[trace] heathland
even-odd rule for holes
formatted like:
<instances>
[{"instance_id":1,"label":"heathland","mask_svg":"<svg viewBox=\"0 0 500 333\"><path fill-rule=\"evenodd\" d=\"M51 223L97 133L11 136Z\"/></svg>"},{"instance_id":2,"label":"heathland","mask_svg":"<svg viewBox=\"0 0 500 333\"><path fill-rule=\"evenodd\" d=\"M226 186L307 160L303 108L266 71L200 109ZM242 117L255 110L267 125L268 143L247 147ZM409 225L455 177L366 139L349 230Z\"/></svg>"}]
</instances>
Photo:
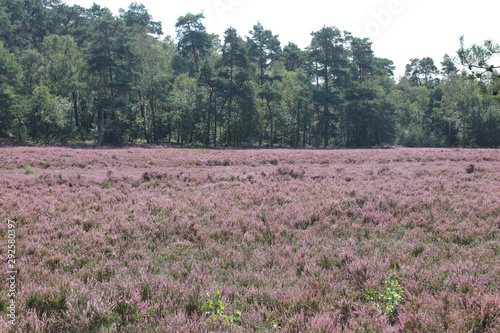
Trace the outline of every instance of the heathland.
<instances>
[{"instance_id":1,"label":"heathland","mask_svg":"<svg viewBox=\"0 0 500 333\"><path fill-rule=\"evenodd\" d=\"M15 224L15 295L2 284L0 291L0 330L16 332L438 332L497 332L500 328L500 195L500 151L479 149L292 150L288 149L223 150L147 148L95 149L17 147L0 149L0 207L3 271L2 282L8 277L8 225ZM15 327L9 323L8 305L15 300Z\"/></svg>"}]
</instances>

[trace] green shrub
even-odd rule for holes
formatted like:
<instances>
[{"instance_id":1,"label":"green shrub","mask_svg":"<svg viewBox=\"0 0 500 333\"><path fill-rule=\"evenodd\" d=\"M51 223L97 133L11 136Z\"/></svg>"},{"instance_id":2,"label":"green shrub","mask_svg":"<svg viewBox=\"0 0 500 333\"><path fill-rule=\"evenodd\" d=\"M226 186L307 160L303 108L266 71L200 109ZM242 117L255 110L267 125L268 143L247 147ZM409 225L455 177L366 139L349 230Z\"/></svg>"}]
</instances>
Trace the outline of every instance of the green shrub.
<instances>
[{"instance_id":1,"label":"green shrub","mask_svg":"<svg viewBox=\"0 0 500 333\"><path fill-rule=\"evenodd\" d=\"M229 315L225 314L225 306L221 298L221 293L218 289L212 299L207 300L203 306L203 310L206 316L211 320L217 321L222 320L229 326L233 323L239 325L241 318L241 311L235 310L233 314Z\"/></svg>"},{"instance_id":2,"label":"green shrub","mask_svg":"<svg viewBox=\"0 0 500 333\"><path fill-rule=\"evenodd\" d=\"M371 288L367 288L367 300L368 300L376 304L379 309L391 320L397 317L398 307L403 301L403 289L400 284L400 280L398 276L393 275L385 281L384 285L384 289L382 293L378 292L378 291Z\"/></svg>"},{"instance_id":3,"label":"green shrub","mask_svg":"<svg viewBox=\"0 0 500 333\"><path fill-rule=\"evenodd\" d=\"M48 316L60 314L67 310L66 299L66 295L43 294L35 293L30 295L26 303L26 307L29 309L34 309L40 319L45 313Z\"/></svg>"},{"instance_id":4,"label":"green shrub","mask_svg":"<svg viewBox=\"0 0 500 333\"><path fill-rule=\"evenodd\" d=\"M36 172L32 167L31 165L27 165L25 169L25 174L35 174Z\"/></svg>"}]
</instances>

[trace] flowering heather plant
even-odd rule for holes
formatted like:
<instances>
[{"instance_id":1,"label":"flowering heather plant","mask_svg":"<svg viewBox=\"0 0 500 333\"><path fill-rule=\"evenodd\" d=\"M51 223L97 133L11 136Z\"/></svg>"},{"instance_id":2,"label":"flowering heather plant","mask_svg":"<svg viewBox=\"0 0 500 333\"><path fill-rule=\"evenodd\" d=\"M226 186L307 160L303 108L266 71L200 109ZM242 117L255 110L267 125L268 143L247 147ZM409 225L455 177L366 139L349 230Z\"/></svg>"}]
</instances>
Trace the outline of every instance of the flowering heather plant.
<instances>
[{"instance_id":1,"label":"flowering heather plant","mask_svg":"<svg viewBox=\"0 0 500 333\"><path fill-rule=\"evenodd\" d=\"M22 148L0 148L0 197L2 282L8 277L8 220L16 221L16 325L10 325L6 306L0 306L0 332L10 332L405 332L498 332L500 328L500 196L500 154L498 150L411 149L357 150L212 150L119 148L115 149ZM0 304L9 305L7 284L0 286ZM37 171L33 174L25 173L27 164ZM473 172L466 171L473 164Z\"/></svg>"}]
</instances>

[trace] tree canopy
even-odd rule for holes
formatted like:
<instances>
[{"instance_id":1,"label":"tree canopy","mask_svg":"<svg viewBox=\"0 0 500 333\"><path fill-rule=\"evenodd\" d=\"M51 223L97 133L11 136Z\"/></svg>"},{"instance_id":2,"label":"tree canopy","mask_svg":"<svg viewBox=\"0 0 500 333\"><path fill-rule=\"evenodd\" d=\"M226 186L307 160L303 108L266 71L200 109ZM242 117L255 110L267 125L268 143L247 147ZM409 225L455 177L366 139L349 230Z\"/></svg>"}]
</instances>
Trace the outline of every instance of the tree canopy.
<instances>
[{"instance_id":1,"label":"tree canopy","mask_svg":"<svg viewBox=\"0 0 500 333\"><path fill-rule=\"evenodd\" d=\"M429 57L409 59L403 78L394 78L394 63L389 59L377 57L369 39L359 38L334 26L326 26L312 33L309 46L303 49L292 43L282 45L279 35L257 22L245 36L229 26L222 37L208 33L202 13L187 13L177 19L175 39L164 35L162 27L141 3L133 3L115 15L108 9L95 4L89 8L68 5L56 0L0 0L0 142L23 144L66 144L86 142L101 145L138 143L201 146L366 147L382 145L472 147L500 147L499 62L500 46L491 40L479 45L466 46L464 36L455 55L445 55L439 64Z\"/></svg>"}]
</instances>

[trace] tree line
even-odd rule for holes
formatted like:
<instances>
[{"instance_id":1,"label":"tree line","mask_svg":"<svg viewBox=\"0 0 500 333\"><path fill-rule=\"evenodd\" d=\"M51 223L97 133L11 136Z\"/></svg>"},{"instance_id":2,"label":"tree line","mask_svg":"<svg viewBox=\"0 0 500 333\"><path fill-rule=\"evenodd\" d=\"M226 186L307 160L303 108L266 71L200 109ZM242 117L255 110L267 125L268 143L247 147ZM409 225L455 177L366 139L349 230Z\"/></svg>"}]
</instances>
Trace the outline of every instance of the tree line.
<instances>
[{"instance_id":1,"label":"tree line","mask_svg":"<svg viewBox=\"0 0 500 333\"><path fill-rule=\"evenodd\" d=\"M282 45L278 36L258 23L243 37L231 26L222 36L209 34L203 23L204 15L187 13L176 21L176 37L162 37L162 25L154 20L143 5L134 2L116 16L108 9L95 4L90 8L66 5L58 0L0 0L0 142L24 144L64 144L92 142L98 145L141 143L192 146L273 146L304 147L308 146L365 147L381 145L470 147L500 147L500 114L498 68L491 64L500 47L488 40L484 45L461 46L454 58L445 54L439 69L432 58L411 59L402 78L395 80L393 61L374 56L370 40L356 37L335 27L326 26L311 34L311 44L303 50L293 43Z\"/></svg>"}]
</instances>

